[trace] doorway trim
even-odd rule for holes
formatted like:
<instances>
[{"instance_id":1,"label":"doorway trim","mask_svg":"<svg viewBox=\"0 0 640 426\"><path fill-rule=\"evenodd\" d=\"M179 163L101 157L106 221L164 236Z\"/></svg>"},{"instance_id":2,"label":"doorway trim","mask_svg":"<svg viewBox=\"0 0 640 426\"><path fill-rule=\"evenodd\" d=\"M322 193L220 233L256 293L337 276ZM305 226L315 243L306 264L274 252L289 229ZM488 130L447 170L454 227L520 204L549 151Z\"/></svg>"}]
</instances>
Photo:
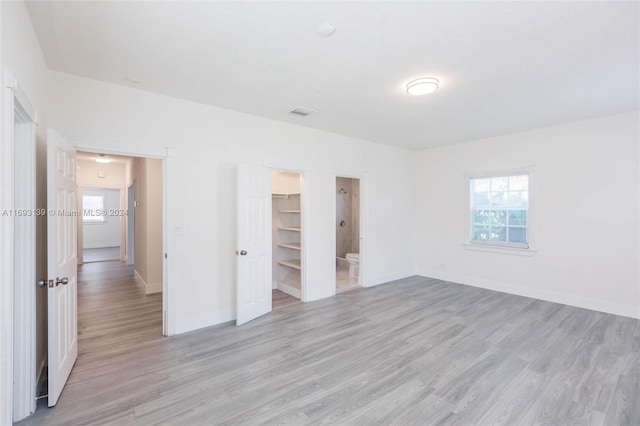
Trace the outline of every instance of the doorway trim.
<instances>
[{"instance_id":1,"label":"doorway trim","mask_svg":"<svg viewBox=\"0 0 640 426\"><path fill-rule=\"evenodd\" d=\"M333 295L337 294L336 279L336 265L337 251L336 246L337 242L337 238L335 230L335 225L337 218L337 203L335 194L336 184L336 179L340 177L355 179L359 179L360 201L360 236L359 251L360 255L359 266L359 274L358 283L360 287L370 287L369 270L369 226L368 222L369 212L369 173L366 171L349 171L335 170L332 176L333 177L332 186L333 190L331 215L334 226L334 232L332 232L332 256L331 273L333 286L332 289Z\"/></svg>"},{"instance_id":2,"label":"doorway trim","mask_svg":"<svg viewBox=\"0 0 640 426\"><path fill-rule=\"evenodd\" d=\"M175 275L175 219L173 209L168 208L177 198L177 190L175 177L177 150L173 148L142 147L92 139L69 137L69 141L78 151L135 157L160 159L163 163L163 253L163 318L163 336L175 336L176 325L175 312L175 300L177 293Z\"/></svg>"},{"instance_id":3,"label":"doorway trim","mask_svg":"<svg viewBox=\"0 0 640 426\"><path fill-rule=\"evenodd\" d=\"M127 216L126 234L125 238L126 244L126 253L125 257L128 265L133 265L135 260L135 254L134 250L135 244L135 222L133 213ZM127 209L130 213L135 207L135 195L134 184L132 183L125 188L127 201L126 202Z\"/></svg>"},{"instance_id":4,"label":"doorway trim","mask_svg":"<svg viewBox=\"0 0 640 426\"><path fill-rule=\"evenodd\" d=\"M308 246L307 241L307 236L309 228L309 199L308 195L309 185L309 169L307 166L286 161L273 159L269 159L262 162L263 166L269 168L273 171L285 171L299 173L301 178L301 188L300 194L301 214L300 221L302 230L301 235L301 244L303 248L301 255L301 295L300 300L303 302L308 302L307 279L308 274L307 259Z\"/></svg>"},{"instance_id":5,"label":"doorway trim","mask_svg":"<svg viewBox=\"0 0 640 426\"><path fill-rule=\"evenodd\" d=\"M4 129L0 151L0 182L4 190L0 200L0 207L10 213L2 218L0 232L2 236L0 246L0 301L0 338L2 342L0 370L0 411L3 415L0 422L10 424L31 414L35 409L36 367L36 222L36 130L38 115L10 69L4 68L3 125ZM17 207L32 212L27 220L15 221L13 213ZM16 253L15 244L19 239L24 247L20 253ZM24 286L14 286L16 282L24 283ZM20 168L14 164L19 158ZM22 309L13 309L16 304ZM15 332L18 325L21 333ZM16 371L19 377L13 376ZM13 341L18 336L18 342Z\"/></svg>"}]
</instances>

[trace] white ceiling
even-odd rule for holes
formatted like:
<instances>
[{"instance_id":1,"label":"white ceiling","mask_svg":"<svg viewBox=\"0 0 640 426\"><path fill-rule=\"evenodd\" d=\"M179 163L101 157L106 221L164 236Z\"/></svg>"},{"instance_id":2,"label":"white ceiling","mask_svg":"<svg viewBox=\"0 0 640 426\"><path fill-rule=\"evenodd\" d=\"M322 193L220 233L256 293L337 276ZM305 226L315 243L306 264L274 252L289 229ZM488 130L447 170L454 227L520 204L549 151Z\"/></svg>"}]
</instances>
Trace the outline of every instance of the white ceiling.
<instances>
[{"instance_id":1,"label":"white ceiling","mask_svg":"<svg viewBox=\"0 0 640 426\"><path fill-rule=\"evenodd\" d=\"M140 80L140 89L387 144L414 149L465 141L640 108L640 11L638 2L203 2L28 2L30 14L48 63L52 69L122 85L124 76ZM408 97L402 85L418 76L435 76L442 82L439 91L426 97ZM335 34L327 39L314 32L325 21L337 26ZM287 113L299 105L318 112L304 118Z\"/></svg>"}]
</instances>

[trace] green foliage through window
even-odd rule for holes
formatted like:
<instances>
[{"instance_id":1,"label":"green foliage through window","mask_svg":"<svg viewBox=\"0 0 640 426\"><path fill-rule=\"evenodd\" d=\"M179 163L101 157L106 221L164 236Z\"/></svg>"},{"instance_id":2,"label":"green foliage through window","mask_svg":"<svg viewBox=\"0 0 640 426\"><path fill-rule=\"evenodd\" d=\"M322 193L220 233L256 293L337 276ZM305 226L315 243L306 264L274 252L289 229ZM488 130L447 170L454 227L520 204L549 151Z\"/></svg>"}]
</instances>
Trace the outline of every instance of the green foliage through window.
<instances>
[{"instance_id":1,"label":"green foliage through window","mask_svg":"<svg viewBox=\"0 0 640 426\"><path fill-rule=\"evenodd\" d=\"M476 241L518 245L527 245L528 239L529 179L528 173L510 176L501 176L485 178L474 178L470 179L471 219L472 223L471 240Z\"/></svg>"}]
</instances>

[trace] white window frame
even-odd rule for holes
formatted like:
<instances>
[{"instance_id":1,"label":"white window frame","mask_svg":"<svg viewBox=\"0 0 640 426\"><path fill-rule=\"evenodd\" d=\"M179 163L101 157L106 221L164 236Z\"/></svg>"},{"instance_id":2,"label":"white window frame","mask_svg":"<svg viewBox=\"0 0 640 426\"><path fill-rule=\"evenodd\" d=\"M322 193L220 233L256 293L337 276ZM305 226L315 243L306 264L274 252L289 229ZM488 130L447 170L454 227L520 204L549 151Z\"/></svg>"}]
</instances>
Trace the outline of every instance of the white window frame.
<instances>
[{"instance_id":1,"label":"white window frame","mask_svg":"<svg viewBox=\"0 0 640 426\"><path fill-rule=\"evenodd\" d=\"M533 166L528 166L513 169L485 171L469 173L465 175L465 205L466 209L464 229L464 244L465 249L497 253L521 255L529 256L532 255L537 251L535 247L535 201L536 197L535 192L535 170ZM512 243L504 242L480 241L472 239L473 232L471 190L471 180L474 179L509 176L520 175L529 175L529 187L528 191L529 201L529 205L527 213L527 244Z\"/></svg>"},{"instance_id":2,"label":"white window frame","mask_svg":"<svg viewBox=\"0 0 640 426\"><path fill-rule=\"evenodd\" d=\"M104 212L105 208L104 209L105 202L104 204L105 199L104 195L83 195L82 209L82 220L83 224L106 224L106 219L105 215L97 216L84 216L85 211L90 209L85 207L85 203L84 201L85 197L98 197L102 199L102 206L100 210Z\"/></svg>"}]
</instances>

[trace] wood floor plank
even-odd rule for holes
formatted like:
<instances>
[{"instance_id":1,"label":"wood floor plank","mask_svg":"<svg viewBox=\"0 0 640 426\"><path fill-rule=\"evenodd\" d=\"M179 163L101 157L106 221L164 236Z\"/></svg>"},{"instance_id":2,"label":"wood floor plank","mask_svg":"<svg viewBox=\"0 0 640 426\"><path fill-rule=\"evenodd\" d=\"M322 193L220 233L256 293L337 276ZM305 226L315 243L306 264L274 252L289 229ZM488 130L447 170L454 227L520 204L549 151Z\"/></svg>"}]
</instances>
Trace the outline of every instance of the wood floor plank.
<instances>
[{"instance_id":1,"label":"wood floor plank","mask_svg":"<svg viewBox=\"0 0 640 426\"><path fill-rule=\"evenodd\" d=\"M640 322L632 319L416 276L369 288L360 288L315 302L303 303L274 291L274 311L242 326L220 325L169 338L162 337L162 294L145 295L134 281L132 268L119 262L84 264L78 273L79 357L56 407L49 410L42 399L35 415L20 423L26 425L221 425L289 424L298 425L504 425L527 424L640 425Z\"/></svg>"},{"instance_id":2,"label":"wood floor plank","mask_svg":"<svg viewBox=\"0 0 640 426\"><path fill-rule=\"evenodd\" d=\"M605 423L615 425L640 425L640 351L630 351L626 359L622 369L622 374L620 375L609 406L606 415Z\"/></svg>"},{"instance_id":3,"label":"wood floor plank","mask_svg":"<svg viewBox=\"0 0 640 426\"><path fill-rule=\"evenodd\" d=\"M469 423L483 425L502 425L507 426L524 424L523 419L524 415L529 411L531 407L537 403L542 389L549 378L546 374L529 369L524 369L512 382L510 386L504 386L505 391L499 401L491 407L487 408L484 413L480 413Z\"/></svg>"}]
</instances>

